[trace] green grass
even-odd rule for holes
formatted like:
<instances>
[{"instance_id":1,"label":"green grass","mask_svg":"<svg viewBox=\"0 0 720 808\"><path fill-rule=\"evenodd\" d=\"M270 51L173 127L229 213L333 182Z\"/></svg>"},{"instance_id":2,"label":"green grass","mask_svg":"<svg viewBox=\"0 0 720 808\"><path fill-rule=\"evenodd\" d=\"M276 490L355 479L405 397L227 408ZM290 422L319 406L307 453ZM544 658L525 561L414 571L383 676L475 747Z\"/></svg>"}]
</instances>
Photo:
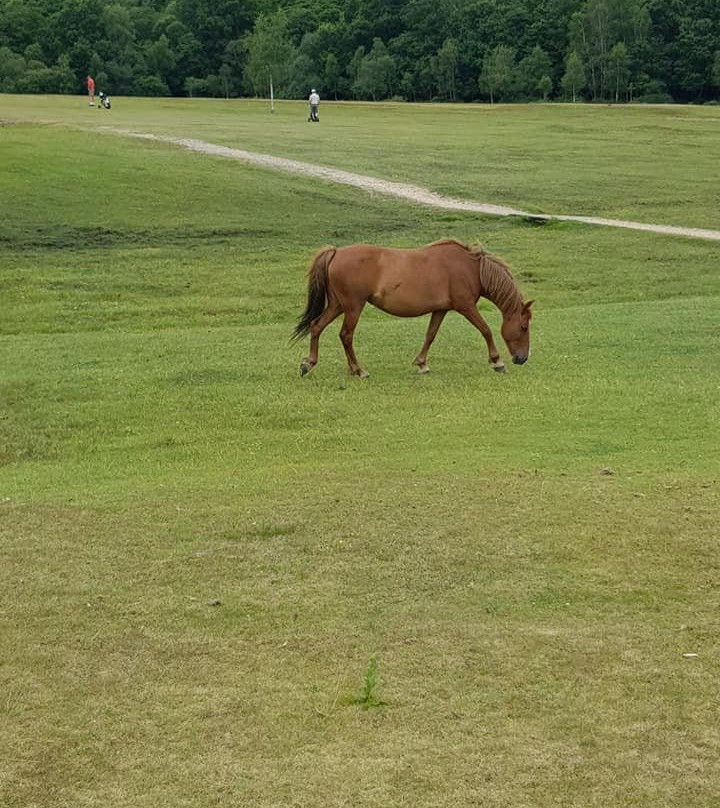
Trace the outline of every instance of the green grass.
<instances>
[{"instance_id":1,"label":"green grass","mask_svg":"<svg viewBox=\"0 0 720 808\"><path fill-rule=\"evenodd\" d=\"M717 688L718 363L718 244L563 224L543 226L435 212L154 144L45 126L0 127L3 192L0 204L0 804L11 806L397 806L708 806L720 777ZM319 365L302 381L297 371L307 346L287 341L304 303L306 266L318 245L364 240L409 247L445 236L481 241L510 262L525 296L536 298L531 361L501 377L488 370L483 340L459 317L449 315L432 350L427 378L411 369L426 323L365 311L355 345L370 380L349 379L335 325L322 338ZM203 119L209 141L218 116L241 105L127 102L137 129L185 130ZM345 142L347 167L365 170L363 148L385 124L383 110L351 107L357 138ZM4 99L2 117L41 116L69 100ZM456 111L489 114L513 129L514 109ZM581 110L605 126L618 109ZM424 125L449 125L419 109ZM407 157L386 147L398 169ZM483 307L497 336L498 314ZM559 127L567 109L552 110Z\"/></svg>"},{"instance_id":2,"label":"green grass","mask_svg":"<svg viewBox=\"0 0 720 808\"><path fill-rule=\"evenodd\" d=\"M83 98L0 97L0 118L61 122L92 129L110 126L174 136L194 137L216 143L328 165L397 181L417 183L443 193L484 202L509 205L536 212L605 216L679 226L717 228L720 202L715 175L720 156L720 108L679 106L531 105L436 105L323 103L321 125L307 125L305 103L280 101L271 116L268 101L244 101L117 99L111 113L87 107Z\"/></svg>"}]
</instances>

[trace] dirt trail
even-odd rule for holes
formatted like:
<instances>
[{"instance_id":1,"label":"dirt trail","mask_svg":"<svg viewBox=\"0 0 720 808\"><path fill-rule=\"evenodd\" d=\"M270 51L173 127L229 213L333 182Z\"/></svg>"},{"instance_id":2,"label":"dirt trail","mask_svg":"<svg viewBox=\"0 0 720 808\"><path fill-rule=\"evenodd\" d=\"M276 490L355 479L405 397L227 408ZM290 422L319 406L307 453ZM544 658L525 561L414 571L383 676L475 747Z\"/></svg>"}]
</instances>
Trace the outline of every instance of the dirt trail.
<instances>
[{"instance_id":1,"label":"dirt trail","mask_svg":"<svg viewBox=\"0 0 720 808\"><path fill-rule=\"evenodd\" d=\"M720 241L720 231L592 217L559 214L541 214L531 213L510 207L457 199L441 195L419 186L393 182L318 165L222 146L199 140L142 133L108 127L106 130L116 134L177 145L195 152L237 160L274 170L317 178L323 181L357 187L370 193L378 193L401 198L419 204L437 208L500 216L511 216L544 220L572 221L587 224L644 231L707 240Z\"/></svg>"}]
</instances>

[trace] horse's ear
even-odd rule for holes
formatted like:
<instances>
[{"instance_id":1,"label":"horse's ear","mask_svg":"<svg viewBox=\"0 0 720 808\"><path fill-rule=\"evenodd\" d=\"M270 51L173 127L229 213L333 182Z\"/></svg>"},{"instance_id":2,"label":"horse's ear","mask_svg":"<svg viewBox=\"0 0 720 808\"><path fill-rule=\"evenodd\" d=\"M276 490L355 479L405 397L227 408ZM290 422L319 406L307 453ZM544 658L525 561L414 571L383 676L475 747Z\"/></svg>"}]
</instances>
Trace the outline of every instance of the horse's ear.
<instances>
[{"instance_id":1,"label":"horse's ear","mask_svg":"<svg viewBox=\"0 0 720 808\"><path fill-rule=\"evenodd\" d=\"M523 305L523 310L528 311L531 307L535 300L531 300L526 302Z\"/></svg>"}]
</instances>

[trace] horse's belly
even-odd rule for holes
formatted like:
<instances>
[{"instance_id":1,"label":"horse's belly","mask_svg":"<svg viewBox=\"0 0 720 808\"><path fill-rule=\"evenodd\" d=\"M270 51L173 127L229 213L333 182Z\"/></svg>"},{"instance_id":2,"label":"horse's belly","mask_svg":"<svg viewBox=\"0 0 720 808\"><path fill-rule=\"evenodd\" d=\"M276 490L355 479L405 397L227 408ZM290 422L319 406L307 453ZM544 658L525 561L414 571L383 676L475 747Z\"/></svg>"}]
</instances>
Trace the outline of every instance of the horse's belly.
<instances>
[{"instance_id":1,"label":"horse's belly","mask_svg":"<svg viewBox=\"0 0 720 808\"><path fill-rule=\"evenodd\" d=\"M369 302L378 308L392 315L404 317L411 317L420 316L436 310L445 310L449 308L450 304L448 295L437 292L423 295L414 294L408 290L403 288L403 283L393 287L383 288L369 298Z\"/></svg>"}]
</instances>

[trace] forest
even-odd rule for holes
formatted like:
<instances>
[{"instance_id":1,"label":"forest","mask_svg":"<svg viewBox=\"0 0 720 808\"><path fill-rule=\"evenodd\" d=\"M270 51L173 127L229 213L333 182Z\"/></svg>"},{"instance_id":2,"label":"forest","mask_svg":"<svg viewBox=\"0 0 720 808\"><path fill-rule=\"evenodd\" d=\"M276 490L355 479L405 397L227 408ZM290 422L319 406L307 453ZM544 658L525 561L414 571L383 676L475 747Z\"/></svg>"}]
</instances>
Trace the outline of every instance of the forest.
<instances>
[{"instance_id":1,"label":"forest","mask_svg":"<svg viewBox=\"0 0 720 808\"><path fill-rule=\"evenodd\" d=\"M75 0L0 0L0 93L81 93L88 75L94 76L97 87L113 95L217 97L268 96L271 82L276 98L303 98L316 87L324 99L490 102L541 101L718 103L720 96L720 2L716 0L397 0Z\"/></svg>"}]
</instances>

